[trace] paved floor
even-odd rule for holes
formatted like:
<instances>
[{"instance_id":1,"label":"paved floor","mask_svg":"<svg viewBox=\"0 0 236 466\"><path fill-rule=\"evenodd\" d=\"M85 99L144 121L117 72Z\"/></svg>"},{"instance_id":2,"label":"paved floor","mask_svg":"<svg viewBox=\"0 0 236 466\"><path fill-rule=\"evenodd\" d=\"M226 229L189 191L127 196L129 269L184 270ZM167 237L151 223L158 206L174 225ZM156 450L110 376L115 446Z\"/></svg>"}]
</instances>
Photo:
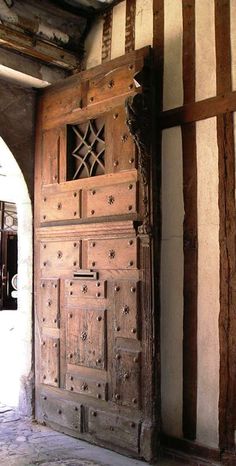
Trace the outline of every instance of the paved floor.
<instances>
[{"instance_id":1,"label":"paved floor","mask_svg":"<svg viewBox=\"0 0 236 466\"><path fill-rule=\"evenodd\" d=\"M41 426L26 419L22 419L18 414L16 408L8 408L6 405L10 404L17 407L19 395L19 375L17 371L15 354L18 354L16 345L17 339L17 314L13 311L5 311L0 313L0 354L4 355L6 347L15 349L5 358L0 358L0 373L5 375L1 377L0 392L0 399L5 405L0 405L0 466L32 466L36 465L41 466L147 466L147 463L131 459L112 452L69 437L54 431L47 427ZM158 466L177 466L186 465L186 462L182 460L176 462L170 459L163 459L158 462ZM194 466L203 466L204 462L195 461Z\"/></svg>"},{"instance_id":2,"label":"paved floor","mask_svg":"<svg viewBox=\"0 0 236 466\"><path fill-rule=\"evenodd\" d=\"M147 463L128 458L108 450L91 445L83 441L78 440L56 432L47 427L39 425L27 419L21 419L16 410L0 404L0 466L32 466L36 465L41 466L147 466ZM171 460L161 460L160 466L173 466L177 464L180 466L181 463L176 463Z\"/></svg>"}]
</instances>

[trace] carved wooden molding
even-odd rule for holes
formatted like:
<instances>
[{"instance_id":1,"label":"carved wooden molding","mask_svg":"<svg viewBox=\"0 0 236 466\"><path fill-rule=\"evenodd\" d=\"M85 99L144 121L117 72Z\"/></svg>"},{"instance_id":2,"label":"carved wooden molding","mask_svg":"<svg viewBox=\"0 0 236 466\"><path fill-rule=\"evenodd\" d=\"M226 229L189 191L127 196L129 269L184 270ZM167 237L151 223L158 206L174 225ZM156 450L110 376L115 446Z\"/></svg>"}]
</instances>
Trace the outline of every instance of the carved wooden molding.
<instances>
[{"instance_id":1,"label":"carved wooden molding","mask_svg":"<svg viewBox=\"0 0 236 466\"><path fill-rule=\"evenodd\" d=\"M140 234L151 234L149 197L150 174L150 170L152 127L151 109L150 100L150 88L149 83L150 79L145 66L139 73L134 76L134 81L137 87L142 86L143 91L127 98L125 104L127 116L127 120L126 122L130 133L136 145L138 152L138 165L143 185L144 222L143 223L138 230Z\"/></svg>"}]
</instances>

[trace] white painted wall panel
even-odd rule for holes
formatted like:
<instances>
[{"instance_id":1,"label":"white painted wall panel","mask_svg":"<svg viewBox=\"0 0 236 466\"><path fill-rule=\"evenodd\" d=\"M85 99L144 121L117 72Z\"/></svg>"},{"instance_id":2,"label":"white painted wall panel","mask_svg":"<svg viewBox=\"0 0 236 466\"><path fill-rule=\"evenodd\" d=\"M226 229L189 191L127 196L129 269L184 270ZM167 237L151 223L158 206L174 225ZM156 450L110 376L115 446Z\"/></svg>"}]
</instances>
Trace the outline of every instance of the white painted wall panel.
<instances>
[{"instance_id":1,"label":"white painted wall panel","mask_svg":"<svg viewBox=\"0 0 236 466\"><path fill-rule=\"evenodd\" d=\"M136 0L136 7L135 30L135 49L139 49L145 46L152 45L153 41L153 0Z\"/></svg>"},{"instance_id":2,"label":"white painted wall panel","mask_svg":"<svg viewBox=\"0 0 236 466\"><path fill-rule=\"evenodd\" d=\"M23 175L13 155L1 137L0 138L0 164L3 168L2 170L6 178L1 177L0 192L0 199L8 201L15 202L17 207L18 227L18 262L17 266L18 278L18 288L17 311L15 317L15 322L17 331L14 334L14 353L15 357L11 364L11 353L8 362L8 367L1 361L1 367L3 363L5 374L5 378L8 382L7 384L2 381L0 390L1 400L4 403L10 403L14 406L18 406L20 399L24 400L22 406L23 412L26 407L24 398L25 396L25 381L29 379L32 368L32 263L33 259L32 230L32 208L26 183ZM2 180L5 181L2 186Z\"/></svg>"},{"instance_id":3,"label":"white painted wall panel","mask_svg":"<svg viewBox=\"0 0 236 466\"><path fill-rule=\"evenodd\" d=\"M125 33L126 11L126 1L123 1L117 5L113 8L112 29L111 53L111 59L121 56L125 54Z\"/></svg>"},{"instance_id":4,"label":"white painted wall panel","mask_svg":"<svg viewBox=\"0 0 236 466\"><path fill-rule=\"evenodd\" d=\"M182 0L165 0L164 5L164 35L165 33L164 41L164 75L163 104L164 110L165 110L183 105L183 68L182 64L183 32L182 5Z\"/></svg>"},{"instance_id":5,"label":"white painted wall panel","mask_svg":"<svg viewBox=\"0 0 236 466\"><path fill-rule=\"evenodd\" d=\"M163 172L162 191L162 201L163 223L162 238L161 261L161 307L162 311L161 322L161 334L162 398L162 413L163 429L165 433L174 436L182 436L182 382L183 360L182 350L183 332L183 230L184 207L183 205L182 144L181 131L180 127L177 127L163 131L163 144L162 167Z\"/></svg>"},{"instance_id":6,"label":"white painted wall panel","mask_svg":"<svg viewBox=\"0 0 236 466\"><path fill-rule=\"evenodd\" d=\"M219 275L220 271L219 258L219 219L218 196L218 150L217 141L216 118L205 120L197 122L197 140L198 196L198 242L199 246L198 253L198 379L197 402L197 442L214 447L218 447L218 412L219 390L219 332L218 323L220 307L219 294Z\"/></svg>"},{"instance_id":7,"label":"white painted wall panel","mask_svg":"<svg viewBox=\"0 0 236 466\"><path fill-rule=\"evenodd\" d=\"M86 50L85 59L86 63L85 64L86 69L88 69L98 65L101 64L102 56L102 47L103 25L103 19L99 18L94 24L85 42L85 52Z\"/></svg>"},{"instance_id":8,"label":"white painted wall panel","mask_svg":"<svg viewBox=\"0 0 236 466\"><path fill-rule=\"evenodd\" d=\"M214 0L196 0L195 6L196 18L196 96L196 100L202 100L216 95L216 62L215 39L215 23L214 4Z\"/></svg>"}]
</instances>

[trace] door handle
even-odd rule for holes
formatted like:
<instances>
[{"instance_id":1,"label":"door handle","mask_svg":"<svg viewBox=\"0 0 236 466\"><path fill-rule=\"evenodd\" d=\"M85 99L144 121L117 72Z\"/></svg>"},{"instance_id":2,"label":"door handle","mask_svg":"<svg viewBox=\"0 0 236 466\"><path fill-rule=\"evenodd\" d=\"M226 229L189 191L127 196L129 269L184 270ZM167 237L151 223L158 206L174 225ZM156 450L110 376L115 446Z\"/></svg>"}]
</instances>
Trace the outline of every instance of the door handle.
<instances>
[{"instance_id":1,"label":"door handle","mask_svg":"<svg viewBox=\"0 0 236 466\"><path fill-rule=\"evenodd\" d=\"M5 275L4 274L6 267L5 263L4 265L3 263L2 268L1 274L2 282L7 279L7 276Z\"/></svg>"}]
</instances>

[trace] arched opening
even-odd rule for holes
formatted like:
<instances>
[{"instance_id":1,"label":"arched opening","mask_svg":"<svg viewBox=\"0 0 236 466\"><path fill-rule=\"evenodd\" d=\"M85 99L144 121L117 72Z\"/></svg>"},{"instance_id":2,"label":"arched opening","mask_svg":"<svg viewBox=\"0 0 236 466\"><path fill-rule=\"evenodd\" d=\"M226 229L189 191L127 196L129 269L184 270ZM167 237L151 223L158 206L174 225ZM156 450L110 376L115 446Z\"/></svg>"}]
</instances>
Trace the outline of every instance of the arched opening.
<instances>
[{"instance_id":1,"label":"arched opening","mask_svg":"<svg viewBox=\"0 0 236 466\"><path fill-rule=\"evenodd\" d=\"M4 310L0 312L0 371L1 375L0 390L0 402L12 406L16 406L24 414L30 414L32 405L32 385L33 381L32 370L32 207L26 183L23 175L13 155L2 138L0 136L0 200L2 201L15 203L17 208L18 228L17 267L18 281L17 285L18 289L17 294L17 310L13 311L6 311Z\"/></svg>"}]
</instances>

